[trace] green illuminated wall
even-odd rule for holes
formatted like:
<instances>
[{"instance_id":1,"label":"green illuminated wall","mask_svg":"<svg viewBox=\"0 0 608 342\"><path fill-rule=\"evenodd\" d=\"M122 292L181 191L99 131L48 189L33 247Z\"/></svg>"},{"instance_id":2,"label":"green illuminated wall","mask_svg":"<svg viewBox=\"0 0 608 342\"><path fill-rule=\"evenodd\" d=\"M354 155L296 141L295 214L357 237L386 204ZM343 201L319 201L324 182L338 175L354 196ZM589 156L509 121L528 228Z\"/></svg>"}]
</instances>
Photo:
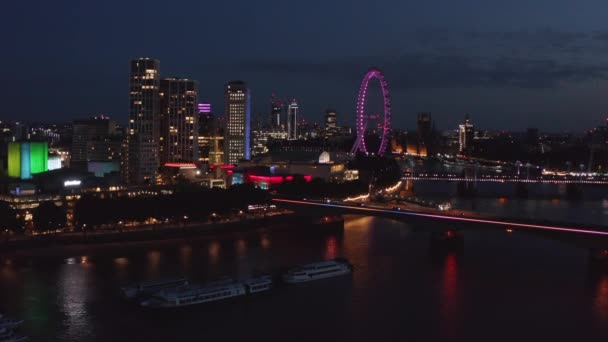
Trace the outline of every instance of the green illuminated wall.
<instances>
[{"instance_id":1,"label":"green illuminated wall","mask_svg":"<svg viewBox=\"0 0 608 342\"><path fill-rule=\"evenodd\" d=\"M9 177L25 179L30 179L32 174L34 174L48 171L48 144L45 142L13 142L8 144L8 173Z\"/></svg>"},{"instance_id":2,"label":"green illuminated wall","mask_svg":"<svg viewBox=\"0 0 608 342\"><path fill-rule=\"evenodd\" d=\"M8 146L8 173L9 177L20 178L21 174L21 162L20 143L12 142Z\"/></svg>"},{"instance_id":3,"label":"green illuminated wall","mask_svg":"<svg viewBox=\"0 0 608 342\"><path fill-rule=\"evenodd\" d=\"M48 171L48 146L46 142L30 142L30 170L31 174L35 174Z\"/></svg>"}]
</instances>

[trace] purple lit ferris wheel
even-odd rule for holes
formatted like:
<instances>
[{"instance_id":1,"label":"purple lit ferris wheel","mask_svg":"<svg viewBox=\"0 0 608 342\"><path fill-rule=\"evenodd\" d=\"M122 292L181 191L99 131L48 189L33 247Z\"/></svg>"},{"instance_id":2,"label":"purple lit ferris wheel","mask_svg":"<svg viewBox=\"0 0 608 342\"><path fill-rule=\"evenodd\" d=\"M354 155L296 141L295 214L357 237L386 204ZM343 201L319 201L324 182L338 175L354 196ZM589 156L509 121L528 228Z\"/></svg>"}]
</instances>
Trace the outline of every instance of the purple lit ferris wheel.
<instances>
[{"instance_id":1,"label":"purple lit ferris wheel","mask_svg":"<svg viewBox=\"0 0 608 342\"><path fill-rule=\"evenodd\" d=\"M382 92L384 104L384 109L383 120L380 126L381 143L377 155L383 155L386 150L388 142L390 130L391 109L390 96L388 88L388 84L384 77L383 73L379 70L375 68L370 68L364 77L359 90L357 102L356 115L356 128L357 138L351 150L351 153L355 153L358 151L368 154L369 153L365 142L365 135L367 128L368 121L377 117L367 115L365 112L365 107L369 82L373 77L379 80Z\"/></svg>"}]
</instances>

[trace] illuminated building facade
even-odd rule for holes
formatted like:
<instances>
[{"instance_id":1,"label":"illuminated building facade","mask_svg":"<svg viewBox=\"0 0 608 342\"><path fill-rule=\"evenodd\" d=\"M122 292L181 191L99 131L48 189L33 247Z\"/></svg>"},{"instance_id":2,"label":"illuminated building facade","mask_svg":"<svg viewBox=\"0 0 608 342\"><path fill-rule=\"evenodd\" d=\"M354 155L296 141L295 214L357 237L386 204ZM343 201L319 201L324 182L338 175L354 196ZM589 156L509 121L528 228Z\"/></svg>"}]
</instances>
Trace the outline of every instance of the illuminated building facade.
<instances>
[{"instance_id":1,"label":"illuminated building facade","mask_svg":"<svg viewBox=\"0 0 608 342\"><path fill-rule=\"evenodd\" d=\"M140 58L130 61L130 106L129 127L127 142L126 162L123 169L125 181L131 184L143 184L153 182L159 166L160 111L160 99L159 95L160 81L160 61L147 58Z\"/></svg>"},{"instance_id":2,"label":"illuminated building facade","mask_svg":"<svg viewBox=\"0 0 608 342\"><path fill-rule=\"evenodd\" d=\"M327 109L325 115L325 122L324 133L326 137L328 137L333 136L337 134L338 127L337 126L337 114L335 110L333 109Z\"/></svg>"},{"instance_id":3,"label":"illuminated building facade","mask_svg":"<svg viewBox=\"0 0 608 342\"><path fill-rule=\"evenodd\" d=\"M161 107L160 124L159 152L161 165L170 162L192 162L198 160L199 109L198 108L198 83L192 80L173 78L165 78L160 81L160 90L159 94Z\"/></svg>"},{"instance_id":4,"label":"illuminated building facade","mask_svg":"<svg viewBox=\"0 0 608 342\"><path fill-rule=\"evenodd\" d=\"M239 81L233 81L225 85L225 108L226 124L224 130L224 141L225 159L228 164L237 164L241 159L250 160L250 124L251 120L250 107L250 92L245 82Z\"/></svg>"},{"instance_id":5,"label":"illuminated building facade","mask_svg":"<svg viewBox=\"0 0 608 342\"><path fill-rule=\"evenodd\" d=\"M219 120L213 115L211 105L208 103L202 103L198 105L199 115L199 134L198 139L199 157L198 161L212 165L224 164L224 133Z\"/></svg>"},{"instance_id":6,"label":"illuminated building facade","mask_svg":"<svg viewBox=\"0 0 608 342\"><path fill-rule=\"evenodd\" d=\"M9 177L24 179L31 179L33 174L36 174L48 171L48 142L12 142L8 144L8 173Z\"/></svg>"},{"instance_id":7,"label":"illuminated building facade","mask_svg":"<svg viewBox=\"0 0 608 342\"><path fill-rule=\"evenodd\" d=\"M431 113L425 112L420 112L417 116L417 130L416 151L416 155L421 156L426 156L433 153L433 125Z\"/></svg>"},{"instance_id":8,"label":"illuminated building facade","mask_svg":"<svg viewBox=\"0 0 608 342\"><path fill-rule=\"evenodd\" d=\"M288 106L287 117L287 130L288 140L297 140L298 138L297 128L298 124L297 120L299 108L297 101L294 98Z\"/></svg>"},{"instance_id":9,"label":"illuminated building facade","mask_svg":"<svg viewBox=\"0 0 608 342\"><path fill-rule=\"evenodd\" d=\"M273 95L271 99L271 123L270 127L273 129L280 129L281 127L281 120L283 109L283 103Z\"/></svg>"},{"instance_id":10,"label":"illuminated building facade","mask_svg":"<svg viewBox=\"0 0 608 342\"><path fill-rule=\"evenodd\" d=\"M459 126L459 149L460 153L467 156L471 155L473 141L474 135L474 125L470 121L468 114L465 117L465 122Z\"/></svg>"}]
</instances>

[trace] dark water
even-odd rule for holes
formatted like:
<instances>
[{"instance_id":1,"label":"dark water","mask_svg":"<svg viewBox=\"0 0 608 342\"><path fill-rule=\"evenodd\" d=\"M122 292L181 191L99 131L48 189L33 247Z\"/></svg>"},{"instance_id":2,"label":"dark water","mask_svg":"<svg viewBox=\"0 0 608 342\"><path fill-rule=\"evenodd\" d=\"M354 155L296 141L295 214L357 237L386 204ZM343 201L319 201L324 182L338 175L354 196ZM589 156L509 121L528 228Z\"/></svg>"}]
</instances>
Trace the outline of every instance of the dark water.
<instances>
[{"instance_id":1,"label":"dark water","mask_svg":"<svg viewBox=\"0 0 608 342\"><path fill-rule=\"evenodd\" d=\"M89 252L71 256L4 259L0 271L0 311L27 320L21 330L35 341L217 341L247 340L326 341L606 341L608 337L608 275L592 271L588 266L587 251L565 243L522 234L491 230L465 232L465 251L463 255L434 255L429 252L429 230L447 227L410 226L401 222L368 217L347 217L344 234L307 234L301 231L257 232L218 239L183 241L172 243L106 247L92 247ZM226 275L247 275L255 271L270 271L281 267L338 256L348 257L356 267L354 275L284 288L255 297L168 311L145 310L120 301L115 293L118 287L132 281L167 276L187 275L195 280L211 279Z\"/></svg>"},{"instance_id":2,"label":"dark water","mask_svg":"<svg viewBox=\"0 0 608 342\"><path fill-rule=\"evenodd\" d=\"M480 196L472 198L465 198L457 196L457 182L443 182L415 181L414 190L419 197L443 201L450 201L455 209L468 210L495 215L501 217L512 217L534 219L608 226L608 186L581 186L581 198L577 200L567 199L565 185L547 184L529 184L528 189L530 193L530 198L516 198L515 193L515 185L508 183L478 183L477 189Z\"/></svg>"}]
</instances>

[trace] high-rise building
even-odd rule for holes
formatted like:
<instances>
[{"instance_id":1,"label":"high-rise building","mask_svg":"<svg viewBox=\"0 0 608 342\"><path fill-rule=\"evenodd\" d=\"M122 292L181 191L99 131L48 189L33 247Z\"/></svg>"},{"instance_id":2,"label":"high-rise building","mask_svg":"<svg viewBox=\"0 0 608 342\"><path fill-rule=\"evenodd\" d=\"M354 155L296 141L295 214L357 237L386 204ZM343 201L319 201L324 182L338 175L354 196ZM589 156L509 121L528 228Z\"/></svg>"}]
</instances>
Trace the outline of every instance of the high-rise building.
<instances>
[{"instance_id":1,"label":"high-rise building","mask_svg":"<svg viewBox=\"0 0 608 342\"><path fill-rule=\"evenodd\" d=\"M127 139L127 150L125 154L127 159L123 169L125 181L132 184L153 183L158 171L159 163L160 113L160 99L159 95L160 79L159 73L160 63L157 59L140 58L130 61L130 105L129 128Z\"/></svg>"},{"instance_id":2,"label":"high-rise building","mask_svg":"<svg viewBox=\"0 0 608 342\"><path fill-rule=\"evenodd\" d=\"M326 109L325 120L325 128L326 130L335 129L337 126L337 114L335 110L333 109L328 109L327 111Z\"/></svg>"},{"instance_id":3,"label":"high-rise building","mask_svg":"<svg viewBox=\"0 0 608 342\"><path fill-rule=\"evenodd\" d=\"M70 164L71 168L82 170L87 170L87 163L90 161L106 161L119 160L121 153L121 136L117 134L115 121L104 115L100 115L87 119L75 120L73 124L72 143L70 153L71 157Z\"/></svg>"},{"instance_id":4,"label":"high-rise building","mask_svg":"<svg viewBox=\"0 0 608 342\"><path fill-rule=\"evenodd\" d=\"M336 134L338 129L337 122L337 114L335 110L333 109L327 109L325 115L325 126L324 128L325 132L325 136L328 137L332 136Z\"/></svg>"},{"instance_id":5,"label":"high-rise building","mask_svg":"<svg viewBox=\"0 0 608 342\"><path fill-rule=\"evenodd\" d=\"M198 136L199 128L198 121L199 117L198 100L198 83L192 80L173 78L166 78L161 80L160 85L160 93L161 113L160 118L161 122L159 152L161 165L172 162L193 162L198 160Z\"/></svg>"},{"instance_id":6,"label":"high-rise building","mask_svg":"<svg viewBox=\"0 0 608 342\"><path fill-rule=\"evenodd\" d=\"M199 113L199 134L198 138L199 154L199 161L213 165L224 164L224 146L223 148L224 136L223 129L218 118L213 115L211 105L207 103L202 103L198 105Z\"/></svg>"},{"instance_id":7,"label":"high-rise building","mask_svg":"<svg viewBox=\"0 0 608 342\"><path fill-rule=\"evenodd\" d=\"M199 161L207 163L209 162L210 142L210 137L213 131L213 116L211 110L211 105L208 103L199 103L198 106L198 124L199 122L198 137Z\"/></svg>"},{"instance_id":8,"label":"high-rise building","mask_svg":"<svg viewBox=\"0 0 608 342\"><path fill-rule=\"evenodd\" d=\"M420 112L417 116L417 137L416 144L417 154L420 156L424 156L431 155L434 151L434 146L433 139L434 141L433 130L433 123L431 113L427 112Z\"/></svg>"},{"instance_id":9,"label":"high-rise building","mask_svg":"<svg viewBox=\"0 0 608 342\"><path fill-rule=\"evenodd\" d=\"M225 159L228 164L237 164L239 160L246 159L250 159L250 123L251 119L250 115L250 92L245 82L241 81L233 81L225 85L225 117L226 122L224 132L224 139Z\"/></svg>"},{"instance_id":10,"label":"high-rise building","mask_svg":"<svg viewBox=\"0 0 608 342\"><path fill-rule=\"evenodd\" d=\"M461 154L468 156L470 156L472 151L472 147L474 135L474 126L471 122L468 115L469 114L465 115L465 120L463 124L459 125L459 149Z\"/></svg>"},{"instance_id":11,"label":"high-rise building","mask_svg":"<svg viewBox=\"0 0 608 342\"><path fill-rule=\"evenodd\" d=\"M298 140L298 135L297 130L298 122L297 120L299 108L297 101L294 98L288 106L287 117L287 124L288 140Z\"/></svg>"},{"instance_id":12,"label":"high-rise building","mask_svg":"<svg viewBox=\"0 0 608 342\"><path fill-rule=\"evenodd\" d=\"M273 94L272 98L271 99L271 122L270 127L274 129L280 129L281 127L281 118L283 110L283 103Z\"/></svg>"}]
</instances>

